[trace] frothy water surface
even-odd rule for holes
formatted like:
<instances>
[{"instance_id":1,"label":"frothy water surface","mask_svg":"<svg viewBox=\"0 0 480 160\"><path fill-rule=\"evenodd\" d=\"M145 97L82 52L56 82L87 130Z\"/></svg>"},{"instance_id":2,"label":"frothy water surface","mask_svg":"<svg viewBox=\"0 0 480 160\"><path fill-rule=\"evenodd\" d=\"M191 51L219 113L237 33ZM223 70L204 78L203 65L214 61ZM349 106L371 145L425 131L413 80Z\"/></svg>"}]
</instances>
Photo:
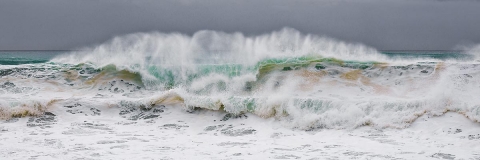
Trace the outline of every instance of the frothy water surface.
<instances>
[{"instance_id":1,"label":"frothy water surface","mask_svg":"<svg viewBox=\"0 0 480 160\"><path fill-rule=\"evenodd\" d=\"M329 38L302 34L294 29L285 29L268 34L253 36L246 36L240 33L226 33L214 31L199 31L191 36L177 33L140 33L117 37L101 45L76 51L0 51L0 116L2 123L0 134L5 142L22 145L14 147L0 147L0 154L6 157L75 159L79 157L102 158L125 158L126 155L137 158L136 153L141 153L144 158L157 158L160 154L166 159L186 159L177 155L194 155L207 159L216 159L228 157L232 159L301 159L316 158L335 159L356 158L371 159L478 158L480 109L480 63L477 59L475 49L468 51L381 51L359 44L351 44ZM10 138L20 133L24 139ZM244 149L257 146L255 151Z\"/></svg>"}]
</instances>

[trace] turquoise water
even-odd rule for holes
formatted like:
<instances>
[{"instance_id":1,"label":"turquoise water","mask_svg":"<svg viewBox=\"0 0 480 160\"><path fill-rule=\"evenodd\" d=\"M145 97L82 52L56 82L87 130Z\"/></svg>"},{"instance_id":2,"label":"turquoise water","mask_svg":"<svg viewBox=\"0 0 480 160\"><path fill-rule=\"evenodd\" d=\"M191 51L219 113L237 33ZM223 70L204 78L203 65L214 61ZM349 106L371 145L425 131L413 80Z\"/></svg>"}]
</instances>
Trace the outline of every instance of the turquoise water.
<instances>
[{"instance_id":1,"label":"turquoise water","mask_svg":"<svg viewBox=\"0 0 480 160\"><path fill-rule=\"evenodd\" d=\"M173 67L158 65L145 66L149 75L156 77L147 83L155 85L158 83L162 84L167 88L173 88L180 85L190 84L196 80L212 73L221 74L230 78L252 73L258 72L256 76L260 79L267 74L275 70L280 70L285 71L308 67L313 63L315 68L320 70L325 68L324 64L329 64L356 69L364 69L372 67L377 62L373 61L367 62L348 61L332 58L316 56L301 56L303 57L285 58L272 58L263 60L252 66L244 66L240 64L205 64L197 65L195 70L184 70L181 66ZM49 61L58 55L67 54L72 51L0 51L0 65L42 64ZM455 59L459 60L464 59L468 59L469 55L465 54L460 51L382 51L381 53L393 59L401 59L405 60L414 59L436 59L440 60ZM82 65L78 66L81 62L73 64L63 64L72 67L77 68L77 70L87 70L86 66ZM92 71L101 71L93 69L96 67L104 68L109 66L107 63L106 66L92 66ZM117 67L113 64L109 64L115 67Z\"/></svg>"},{"instance_id":2,"label":"turquoise water","mask_svg":"<svg viewBox=\"0 0 480 160\"><path fill-rule=\"evenodd\" d=\"M67 53L69 51L0 51L0 65L13 65L28 64L43 63L47 62L53 58L54 57L61 54Z\"/></svg>"},{"instance_id":3,"label":"turquoise water","mask_svg":"<svg viewBox=\"0 0 480 160\"><path fill-rule=\"evenodd\" d=\"M426 58L430 58L442 60L453 59L461 60L465 60L473 58L473 56L468 54L463 53L463 51L382 51L381 53L391 58L411 59Z\"/></svg>"},{"instance_id":4,"label":"turquoise water","mask_svg":"<svg viewBox=\"0 0 480 160\"><path fill-rule=\"evenodd\" d=\"M47 62L57 55L64 54L68 53L70 51L0 51L0 65L13 65L28 64L43 63ZM456 59L460 60L472 58L470 55L462 53L462 51L381 51L381 53L395 59L407 59L430 58L437 59L439 60Z\"/></svg>"}]
</instances>

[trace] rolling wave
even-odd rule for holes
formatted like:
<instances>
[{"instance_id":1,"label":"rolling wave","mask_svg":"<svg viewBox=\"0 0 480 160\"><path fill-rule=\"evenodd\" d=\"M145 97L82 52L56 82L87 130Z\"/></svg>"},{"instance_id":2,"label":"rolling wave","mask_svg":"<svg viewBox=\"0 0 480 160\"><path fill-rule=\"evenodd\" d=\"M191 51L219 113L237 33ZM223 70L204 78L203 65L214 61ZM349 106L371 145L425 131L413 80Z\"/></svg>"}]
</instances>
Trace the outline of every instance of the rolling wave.
<instances>
[{"instance_id":1,"label":"rolling wave","mask_svg":"<svg viewBox=\"0 0 480 160\"><path fill-rule=\"evenodd\" d=\"M160 106L182 106L187 110L205 109L224 111L236 115L250 113L267 118L274 118L293 128L305 129L320 128L334 128L339 129L366 126L402 128L407 127L420 116L426 114L439 116L447 112L455 112L463 115L474 121L480 121L480 100L475 96L480 94L480 63L473 58L474 49L465 54L424 56L407 56L397 53L384 54L374 49L358 44L352 44L313 35L304 35L295 30L289 28L258 36L246 36L240 33L231 34L213 31L201 31L190 36L177 33L168 34L160 33L140 33L117 37L102 45L58 56L46 63L1 67L0 76L5 82L0 86L1 106L0 114L6 118L30 115L73 102L106 107L125 107L152 108ZM27 112L23 108L36 108Z\"/></svg>"}]
</instances>

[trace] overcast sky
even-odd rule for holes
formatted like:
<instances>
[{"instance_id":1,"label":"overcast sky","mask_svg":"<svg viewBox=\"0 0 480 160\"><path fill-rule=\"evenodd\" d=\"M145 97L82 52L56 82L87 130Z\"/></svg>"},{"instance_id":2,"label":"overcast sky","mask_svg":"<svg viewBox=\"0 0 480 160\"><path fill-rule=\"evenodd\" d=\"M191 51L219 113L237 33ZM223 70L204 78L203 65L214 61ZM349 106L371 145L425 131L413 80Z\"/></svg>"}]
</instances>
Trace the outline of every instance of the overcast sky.
<instances>
[{"instance_id":1,"label":"overcast sky","mask_svg":"<svg viewBox=\"0 0 480 160\"><path fill-rule=\"evenodd\" d=\"M179 0L0 0L0 50L45 50L72 49L99 44L115 36L131 33L156 31L163 32L180 32L190 35L199 30L216 30L228 32L241 32L247 35L253 35L266 33L286 27L294 28L305 34L313 34L330 37L347 42L358 42L382 50L444 50L455 49L460 45L471 45L480 43L480 1L475 0L320 0Z\"/></svg>"}]
</instances>

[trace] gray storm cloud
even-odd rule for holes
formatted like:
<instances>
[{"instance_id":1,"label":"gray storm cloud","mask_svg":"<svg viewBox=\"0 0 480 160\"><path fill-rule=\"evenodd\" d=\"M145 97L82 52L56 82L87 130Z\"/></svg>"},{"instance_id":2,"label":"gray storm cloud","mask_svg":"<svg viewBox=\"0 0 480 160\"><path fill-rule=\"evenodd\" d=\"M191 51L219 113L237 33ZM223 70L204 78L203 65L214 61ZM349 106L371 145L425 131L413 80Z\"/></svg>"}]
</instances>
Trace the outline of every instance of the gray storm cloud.
<instances>
[{"instance_id":1,"label":"gray storm cloud","mask_svg":"<svg viewBox=\"0 0 480 160\"><path fill-rule=\"evenodd\" d=\"M0 0L0 50L72 49L101 43L115 36L138 32L148 32L152 31L167 32L179 32L187 34L192 34L199 30L215 30L227 32L241 32L247 35L253 35L266 33L286 27L294 28L304 33L331 37L349 42L359 42L383 50L446 50L453 49L459 45L470 45L480 43L480 2L475 0L458 1L410 0L387 0L343 1L323 0L319 1L307 0L296 1L284 0L243 1L223 0L209 0L205 1L187 0L178 1L168 0L163 1L143 0L87 0L83 1L63 0Z\"/></svg>"}]
</instances>

